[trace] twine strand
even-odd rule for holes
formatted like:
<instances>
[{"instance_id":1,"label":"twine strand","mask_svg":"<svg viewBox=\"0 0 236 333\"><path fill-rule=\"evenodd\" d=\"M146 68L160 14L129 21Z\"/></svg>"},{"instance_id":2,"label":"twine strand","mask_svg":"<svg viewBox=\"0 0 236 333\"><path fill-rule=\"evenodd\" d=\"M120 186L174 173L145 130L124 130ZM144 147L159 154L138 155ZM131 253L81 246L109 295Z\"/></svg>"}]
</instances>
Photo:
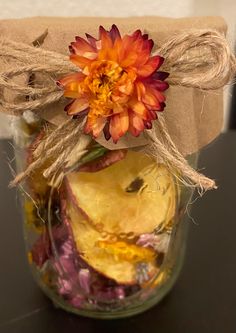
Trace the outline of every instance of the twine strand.
<instances>
[{"instance_id":1,"label":"twine strand","mask_svg":"<svg viewBox=\"0 0 236 333\"><path fill-rule=\"evenodd\" d=\"M2 100L1 104L3 108L8 110L8 112L12 115L22 115L23 113L24 112L28 110L33 111L31 110L37 111L42 108L46 106L59 101L63 96L63 91L53 91L53 92L49 94L45 94L45 96L39 98L34 100L30 100L26 102L12 103L6 102Z\"/></svg>"},{"instance_id":2,"label":"twine strand","mask_svg":"<svg viewBox=\"0 0 236 333\"><path fill-rule=\"evenodd\" d=\"M148 136L149 140L149 144L145 147L143 151L148 154L152 156L157 160L163 160L170 170L185 186L192 187L199 187L199 193L203 193L204 191L217 188L214 180L210 179L202 174L198 172L190 166L185 158L181 154L178 150L171 138L168 132L163 118L159 117L158 129L161 133L161 137L164 139L162 143L158 137L157 131L155 128L151 130L146 131L146 135Z\"/></svg>"},{"instance_id":3,"label":"twine strand","mask_svg":"<svg viewBox=\"0 0 236 333\"><path fill-rule=\"evenodd\" d=\"M83 131L84 121L73 124L74 128L71 132L71 126L67 135L62 138L58 131L57 132L58 138L56 143L55 136L54 132L49 133L46 138L41 141L39 145L39 150L43 149L46 142L48 146L52 146L50 148L42 151L43 153L39 154L32 163L30 163L24 171L20 173L10 182L9 187L11 188L15 186L23 181L47 162L51 161L49 167L46 167L44 171L47 175L47 170L50 169L53 163L55 163L53 168L56 170L61 160L61 164L63 164L76 141L80 140L80 137ZM70 122L66 122L62 128L62 129L66 126L70 126ZM73 137L74 141L71 141L71 137ZM58 160L56 164L55 159ZM51 175L50 171L48 175ZM63 151L66 150L66 153Z\"/></svg>"},{"instance_id":4,"label":"twine strand","mask_svg":"<svg viewBox=\"0 0 236 333\"><path fill-rule=\"evenodd\" d=\"M56 140L60 135L63 130L68 128L70 125L73 126L74 126L74 122L72 121L70 117L68 120L57 127L43 140L42 140L33 153L33 157L35 158L39 158L43 152L48 150L54 142L54 149L57 150L60 146L62 147L64 146L64 142L62 142L56 143ZM64 139L65 141L65 136Z\"/></svg>"}]
</instances>

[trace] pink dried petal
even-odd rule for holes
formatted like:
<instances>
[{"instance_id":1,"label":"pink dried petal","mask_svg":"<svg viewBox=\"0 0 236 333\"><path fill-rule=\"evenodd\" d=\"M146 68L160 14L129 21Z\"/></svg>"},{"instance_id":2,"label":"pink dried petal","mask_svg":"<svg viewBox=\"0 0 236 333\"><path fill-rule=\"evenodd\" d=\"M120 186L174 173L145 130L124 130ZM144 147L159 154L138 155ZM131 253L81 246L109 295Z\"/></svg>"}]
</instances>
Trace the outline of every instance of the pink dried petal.
<instances>
[{"instance_id":1,"label":"pink dried petal","mask_svg":"<svg viewBox=\"0 0 236 333\"><path fill-rule=\"evenodd\" d=\"M71 281L69 281L65 279L60 279L59 277L58 284L59 285L58 292L62 295L69 295L72 291L72 286L70 282Z\"/></svg>"},{"instance_id":2,"label":"pink dried petal","mask_svg":"<svg viewBox=\"0 0 236 333\"><path fill-rule=\"evenodd\" d=\"M140 235L140 236L136 243L138 246L147 247L152 247L155 240L155 235L151 233L152 234L144 234Z\"/></svg>"},{"instance_id":3,"label":"pink dried petal","mask_svg":"<svg viewBox=\"0 0 236 333\"><path fill-rule=\"evenodd\" d=\"M69 300L70 304L77 308L80 308L84 301L84 297L80 295L77 295L75 296Z\"/></svg>"},{"instance_id":4,"label":"pink dried petal","mask_svg":"<svg viewBox=\"0 0 236 333\"><path fill-rule=\"evenodd\" d=\"M88 269L80 269L79 273L78 274L79 282L82 289L87 293L91 292L90 291L90 282L91 278L90 273Z\"/></svg>"},{"instance_id":5,"label":"pink dried petal","mask_svg":"<svg viewBox=\"0 0 236 333\"><path fill-rule=\"evenodd\" d=\"M125 298L125 294L124 287L118 286L120 287L116 287L115 290L116 295L118 299L124 299Z\"/></svg>"},{"instance_id":6,"label":"pink dried petal","mask_svg":"<svg viewBox=\"0 0 236 333\"><path fill-rule=\"evenodd\" d=\"M156 251L165 253L167 252L170 240L170 235L166 233L164 233L156 235L153 233L149 233L151 234L144 234L140 235L139 239L137 240L136 244L143 247L151 247L155 249Z\"/></svg>"}]
</instances>

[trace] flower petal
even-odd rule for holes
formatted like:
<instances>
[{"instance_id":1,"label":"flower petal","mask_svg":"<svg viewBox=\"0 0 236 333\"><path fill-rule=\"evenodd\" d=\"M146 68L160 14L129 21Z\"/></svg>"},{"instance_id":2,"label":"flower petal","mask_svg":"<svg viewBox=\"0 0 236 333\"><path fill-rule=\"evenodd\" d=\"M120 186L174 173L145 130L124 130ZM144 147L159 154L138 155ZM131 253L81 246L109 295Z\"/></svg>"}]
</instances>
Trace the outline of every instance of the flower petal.
<instances>
[{"instance_id":1,"label":"flower petal","mask_svg":"<svg viewBox=\"0 0 236 333\"><path fill-rule=\"evenodd\" d=\"M88 108L85 109L79 112L78 114L74 115L73 114L73 119L79 119L83 118L88 115L88 114L90 110L89 106Z\"/></svg>"},{"instance_id":2,"label":"flower petal","mask_svg":"<svg viewBox=\"0 0 236 333\"><path fill-rule=\"evenodd\" d=\"M81 112L88 108L89 106L88 101L87 99L83 99L77 98L65 107L65 111L66 111L68 115L76 115Z\"/></svg>"},{"instance_id":3,"label":"flower petal","mask_svg":"<svg viewBox=\"0 0 236 333\"><path fill-rule=\"evenodd\" d=\"M71 48L75 54L80 55L82 55L87 52L90 53L96 53L96 48L93 46L88 42L86 40L79 36L76 36L76 41L71 43Z\"/></svg>"},{"instance_id":4,"label":"flower petal","mask_svg":"<svg viewBox=\"0 0 236 333\"><path fill-rule=\"evenodd\" d=\"M157 112L153 110L149 110L148 115L148 119L151 120L156 120L158 117Z\"/></svg>"},{"instance_id":5,"label":"flower petal","mask_svg":"<svg viewBox=\"0 0 236 333\"><path fill-rule=\"evenodd\" d=\"M123 136L127 131L129 127L129 118L128 113L126 110L122 112L111 116L110 122L109 131L114 142L114 143L118 143L117 142L121 136Z\"/></svg>"},{"instance_id":6,"label":"flower petal","mask_svg":"<svg viewBox=\"0 0 236 333\"><path fill-rule=\"evenodd\" d=\"M144 128L144 123L143 121L138 115L131 111L129 111L129 132L134 136L139 136L139 134L143 131L145 127Z\"/></svg>"},{"instance_id":7,"label":"flower petal","mask_svg":"<svg viewBox=\"0 0 236 333\"><path fill-rule=\"evenodd\" d=\"M81 96L81 92L80 85L83 80L84 80L85 76L83 73L79 72L77 73L70 74L66 76L58 81L57 82L58 85L64 87L65 91L64 92L64 96L70 98L80 98Z\"/></svg>"},{"instance_id":8,"label":"flower petal","mask_svg":"<svg viewBox=\"0 0 236 333\"><path fill-rule=\"evenodd\" d=\"M160 67L164 60L164 58L157 55L150 58L149 59L144 65L139 67L137 71L138 75L142 76L143 77L147 77L151 75Z\"/></svg>"},{"instance_id":9,"label":"flower petal","mask_svg":"<svg viewBox=\"0 0 236 333\"><path fill-rule=\"evenodd\" d=\"M166 106L165 102L161 102L160 105L160 110L157 111L163 111Z\"/></svg>"},{"instance_id":10,"label":"flower petal","mask_svg":"<svg viewBox=\"0 0 236 333\"><path fill-rule=\"evenodd\" d=\"M78 279L81 287L86 293L88 293L90 292L90 288L91 276L90 271L88 269L84 269L82 267L79 271L78 275Z\"/></svg>"},{"instance_id":11,"label":"flower petal","mask_svg":"<svg viewBox=\"0 0 236 333\"><path fill-rule=\"evenodd\" d=\"M81 97L81 95L78 91L78 89L73 90L71 89L65 89L64 93L64 97L69 98L71 98L76 99ZM77 87L76 83L75 84Z\"/></svg>"},{"instance_id":12,"label":"flower petal","mask_svg":"<svg viewBox=\"0 0 236 333\"><path fill-rule=\"evenodd\" d=\"M154 80L153 81L151 84L152 87L159 91L166 91L164 90L168 89L169 85L168 83L164 81Z\"/></svg>"},{"instance_id":13,"label":"flower petal","mask_svg":"<svg viewBox=\"0 0 236 333\"><path fill-rule=\"evenodd\" d=\"M96 138L98 137L103 130L104 127L107 121L107 118L103 117L98 117L93 114L93 111L90 111L88 115L86 123L84 129L84 133L88 134L91 133L92 133L93 137Z\"/></svg>"},{"instance_id":14,"label":"flower petal","mask_svg":"<svg viewBox=\"0 0 236 333\"><path fill-rule=\"evenodd\" d=\"M142 83L144 82L138 81L136 83L135 81L135 85L137 96L139 101L141 101L143 96L145 95L146 89L144 84Z\"/></svg>"},{"instance_id":15,"label":"flower petal","mask_svg":"<svg viewBox=\"0 0 236 333\"><path fill-rule=\"evenodd\" d=\"M164 81L167 77L168 79L169 73L167 72L162 71L158 71L154 73L153 73L151 77L151 78L155 80L159 80Z\"/></svg>"},{"instance_id":16,"label":"flower petal","mask_svg":"<svg viewBox=\"0 0 236 333\"><path fill-rule=\"evenodd\" d=\"M146 63L150 57L150 54L154 43L150 38L148 41L148 35L146 34L142 35L141 31L137 30L131 35L125 35L122 40L122 43L119 54L119 61L122 67L132 66L138 68Z\"/></svg>"},{"instance_id":17,"label":"flower petal","mask_svg":"<svg viewBox=\"0 0 236 333\"><path fill-rule=\"evenodd\" d=\"M100 26L99 29L99 38L101 41L101 48L107 49L112 48L113 45L112 40L108 31L105 30L103 26Z\"/></svg>"},{"instance_id":18,"label":"flower petal","mask_svg":"<svg viewBox=\"0 0 236 333\"><path fill-rule=\"evenodd\" d=\"M91 46L95 48L96 50L97 48L97 43L96 45L97 39L90 35L91 34L86 33L85 36L86 34L87 39Z\"/></svg>"},{"instance_id":19,"label":"flower petal","mask_svg":"<svg viewBox=\"0 0 236 333\"><path fill-rule=\"evenodd\" d=\"M145 105L140 101L133 99L135 100L130 101L130 103L129 104L131 109L143 119L147 119L146 118L147 111Z\"/></svg>"},{"instance_id":20,"label":"flower petal","mask_svg":"<svg viewBox=\"0 0 236 333\"><path fill-rule=\"evenodd\" d=\"M71 54L70 56L70 60L77 66L82 69L83 69L91 64L93 60L89 59L85 57L74 54Z\"/></svg>"},{"instance_id":21,"label":"flower petal","mask_svg":"<svg viewBox=\"0 0 236 333\"><path fill-rule=\"evenodd\" d=\"M161 110L162 108L161 102L162 104L165 100L165 96L159 91L150 85L146 84L145 87L145 94L141 96L143 97L141 99L142 101L150 111L150 109L155 110Z\"/></svg>"},{"instance_id":22,"label":"flower petal","mask_svg":"<svg viewBox=\"0 0 236 333\"><path fill-rule=\"evenodd\" d=\"M115 24L113 24L110 30L109 34L112 41L114 43L117 39L121 39L121 36L119 30Z\"/></svg>"},{"instance_id":23,"label":"flower petal","mask_svg":"<svg viewBox=\"0 0 236 333\"><path fill-rule=\"evenodd\" d=\"M160 104L158 100L154 94L153 95L150 91L145 94L145 95L142 99L143 103L150 109L153 109L158 110L160 108Z\"/></svg>"},{"instance_id":24,"label":"flower petal","mask_svg":"<svg viewBox=\"0 0 236 333\"><path fill-rule=\"evenodd\" d=\"M84 80L85 76L82 72L75 72L77 73L73 73L68 75L57 81L57 82L61 87L61 85L65 87L66 86L71 84L75 82L80 82Z\"/></svg>"},{"instance_id":25,"label":"flower petal","mask_svg":"<svg viewBox=\"0 0 236 333\"><path fill-rule=\"evenodd\" d=\"M137 39L139 35L140 31L136 31L132 36L128 35L126 35L122 38L122 42L120 46L119 53L119 62L121 67L125 68L134 65L138 58L139 52L137 52L138 47L140 50L140 41L138 40Z\"/></svg>"},{"instance_id":26,"label":"flower petal","mask_svg":"<svg viewBox=\"0 0 236 333\"><path fill-rule=\"evenodd\" d=\"M104 136L107 141L111 138L111 135L109 129L109 122L107 121L105 125L103 130Z\"/></svg>"}]
</instances>

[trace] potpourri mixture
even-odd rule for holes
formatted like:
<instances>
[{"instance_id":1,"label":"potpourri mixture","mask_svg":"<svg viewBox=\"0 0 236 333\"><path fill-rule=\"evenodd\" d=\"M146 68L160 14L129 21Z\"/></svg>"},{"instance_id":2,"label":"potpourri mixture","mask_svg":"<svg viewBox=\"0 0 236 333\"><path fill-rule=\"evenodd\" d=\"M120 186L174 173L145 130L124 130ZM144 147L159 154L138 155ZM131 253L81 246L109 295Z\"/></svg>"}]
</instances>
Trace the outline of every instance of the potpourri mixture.
<instances>
[{"instance_id":1,"label":"potpourri mixture","mask_svg":"<svg viewBox=\"0 0 236 333\"><path fill-rule=\"evenodd\" d=\"M39 168L26 182L24 188L26 193L24 204L26 233L28 240L28 259L43 289L56 297L58 302L75 309L113 310L125 308L131 303L143 301L156 293L156 288L165 283L171 273L171 265L165 265L165 258L168 251L178 203L179 189L173 177L163 164L158 164L150 157L135 149L109 150L92 140L84 156L69 169L59 186L55 187L44 178ZM33 123L21 121L21 127L25 130L24 148L26 164L34 160L34 152L50 126L44 122L38 127Z\"/></svg>"}]
</instances>

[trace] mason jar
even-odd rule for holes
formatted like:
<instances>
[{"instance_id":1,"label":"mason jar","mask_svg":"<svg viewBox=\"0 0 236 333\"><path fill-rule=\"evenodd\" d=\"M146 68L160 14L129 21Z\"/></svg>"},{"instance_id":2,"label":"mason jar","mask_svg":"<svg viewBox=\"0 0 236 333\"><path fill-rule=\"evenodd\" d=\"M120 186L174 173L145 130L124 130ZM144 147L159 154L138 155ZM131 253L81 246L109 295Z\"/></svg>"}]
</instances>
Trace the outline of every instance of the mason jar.
<instances>
[{"instance_id":1,"label":"mason jar","mask_svg":"<svg viewBox=\"0 0 236 333\"><path fill-rule=\"evenodd\" d=\"M72 166L57 186L47 181L43 176L40 168L31 174L20 188L22 196L22 204L27 257L33 276L46 295L58 306L68 311L84 316L100 318L112 318L125 317L142 312L159 302L171 289L177 278L183 262L188 224L185 213L186 206L193 192L178 182L165 165L156 161L142 152L140 148L110 150L92 140L79 163ZM18 173L34 160L34 151L52 125L37 118L30 111L14 121L13 127ZM196 154L188 158L189 164L196 167Z\"/></svg>"}]
</instances>

